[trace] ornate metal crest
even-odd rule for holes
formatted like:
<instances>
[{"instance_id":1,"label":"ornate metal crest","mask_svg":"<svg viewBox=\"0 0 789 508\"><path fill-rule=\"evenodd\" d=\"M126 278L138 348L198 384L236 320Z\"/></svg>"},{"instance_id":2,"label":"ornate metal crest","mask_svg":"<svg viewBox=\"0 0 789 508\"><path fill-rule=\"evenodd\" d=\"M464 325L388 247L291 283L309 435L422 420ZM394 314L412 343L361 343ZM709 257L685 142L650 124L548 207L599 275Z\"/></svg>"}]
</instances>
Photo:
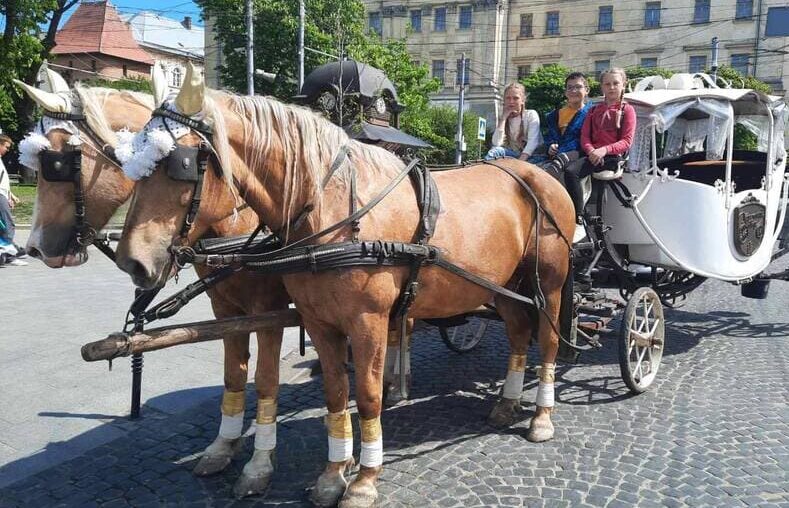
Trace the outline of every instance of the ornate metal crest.
<instances>
[{"instance_id":1,"label":"ornate metal crest","mask_svg":"<svg viewBox=\"0 0 789 508\"><path fill-rule=\"evenodd\" d=\"M744 256L751 256L760 246L764 237L765 231L766 209L765 205L761 204L758 199L751 195L744 200L734 211L734 228L733 237L734 245L738 253Z\"/></svg>"}]
</instances>

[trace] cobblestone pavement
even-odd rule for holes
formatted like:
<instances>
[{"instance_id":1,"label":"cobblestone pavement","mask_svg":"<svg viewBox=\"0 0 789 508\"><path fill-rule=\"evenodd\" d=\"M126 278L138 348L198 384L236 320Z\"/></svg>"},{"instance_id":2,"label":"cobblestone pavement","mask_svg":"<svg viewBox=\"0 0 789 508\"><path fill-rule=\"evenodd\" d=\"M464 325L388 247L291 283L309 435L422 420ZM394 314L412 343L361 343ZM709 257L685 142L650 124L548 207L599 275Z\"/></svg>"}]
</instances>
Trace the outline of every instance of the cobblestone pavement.
<instances>
[{"instance_id":1,"label":"cobblestone pavement","mask_svg":"<svg viewBox=\"0 0 789 508\"><path fill-rule=\"evenodd\" d=\"M477 350L462 356L447 350L432 327L418 331L414 344L412 400L388 410L383 415L385 466L379 485L381 506L622 506L789 506L789 300L789 284L774 283L768 301L741 300L737 288L708 281L693 294L686 308L668 311L667 346L657 381L647 393L631 397L619 376L616 333L605 338L603 350L584 355L579 364L557 368L556 439L535 445L524 438L536 393L536 377L528 370L524 389L524 419L509 430L495 430L485 423L506 369L507 348L500 323L494 324ZM244 464L237 459L226 472L204 480L190 474L196 455L215 437L219 419L216 397L180 415L150 417L128 434L76 458L0 490L0 506L156 506L164 504L194 506L309 506L307 491L323 468L326 451L321 380L306 377L281 387L277 470L266 496L236 502L231 489ZM253 391L249 390L247 418L254 418ZM533 347L528 360L533 366L539 358ZM291 355L290 364L304 360Z\"/></svg>"}]
</instances>

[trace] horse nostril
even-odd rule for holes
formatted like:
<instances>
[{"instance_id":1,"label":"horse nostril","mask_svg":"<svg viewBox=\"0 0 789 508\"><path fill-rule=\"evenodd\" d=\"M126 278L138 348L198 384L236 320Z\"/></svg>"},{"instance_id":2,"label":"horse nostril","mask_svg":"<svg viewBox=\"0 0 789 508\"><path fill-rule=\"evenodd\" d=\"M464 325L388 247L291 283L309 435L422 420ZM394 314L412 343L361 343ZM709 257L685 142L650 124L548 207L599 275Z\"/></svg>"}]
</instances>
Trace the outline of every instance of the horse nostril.
<instances>
[{"instance_id":1,"label":"horse nostril","mask_svg":"<svg viewBox=\"0 0 789 508\"><path fill-rule=\"evenodd\" d=\"M124 258L118 260L118 264L119 268L130 275L135 283L137 283L147 278L148 273L143 264L137 260L132 258Z\"/></svg>"},{"instance_id":2,"label":"horse nostril","mask_svg":"<svg viewBox=\"0 0 789 508\"><path fill-rule=\"evenodd\" d=\"M37 248L33 247L27 247L26 250L27 254L32 257L38 259L43 259L43 255L42 254Z\"/></svg>"}]
</instances>

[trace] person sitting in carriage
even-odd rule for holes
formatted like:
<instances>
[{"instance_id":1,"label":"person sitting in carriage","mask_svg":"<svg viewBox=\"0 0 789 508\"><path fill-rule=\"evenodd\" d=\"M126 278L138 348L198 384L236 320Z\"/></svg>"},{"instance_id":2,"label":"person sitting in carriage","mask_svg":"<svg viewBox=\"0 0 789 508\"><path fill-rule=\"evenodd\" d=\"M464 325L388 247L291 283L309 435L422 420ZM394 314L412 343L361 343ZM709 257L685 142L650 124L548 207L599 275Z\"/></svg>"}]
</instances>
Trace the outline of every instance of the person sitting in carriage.
<instances>
[{"instance_id":1,"label":"person sitting in carriage","mask_svg":"<svg viewBox=\"0 0 789 508\"><path fill-rule=\"evenodd\" d=\"M542 143L539 116L535 110L526 109L526 89L521 83L513 82L506 86L504 93L504 110L492 138L492 147L485 157L486 160L507 156L516 157L525 161L530 160L535 151Z\"/></svg>"},{"instance_id":2,"label":"person sitting in carriage","mask_svg":"<svg viewBox=\"0 0 789 508\"><path fill-rule=\"evenodd\" d=\"M575 206L577 217L577 222L581 225L583 218L583 193L581 179L594 173L596 178L606 180L618 178L622 173L625 156L633 141L636 124L635 108L624 102L624 88L627 80L625 71L620 68L612 68L601 74L601 85L605 100L591 108L587 114L581 130L581 147L586 156L570 163L565 170L565 185Z\"/></svg>"},{"instance_id":3,"label":"person sitting in carriage","mask_svg":"<svg viewBox=\"0 0 789 508\"><path fill-rule=\"evenodd\" d=\"M565 96L567 100L566 105L547 114L546 123L545 149L549 160L543 163L542 167L561 179L561 172L568 162L579 159L581 152L581 131L587 114L590 109L590 104L586 101L589 91L586 75L580 72L571 72L565 79Z\"/></svg>"}]
</instances>

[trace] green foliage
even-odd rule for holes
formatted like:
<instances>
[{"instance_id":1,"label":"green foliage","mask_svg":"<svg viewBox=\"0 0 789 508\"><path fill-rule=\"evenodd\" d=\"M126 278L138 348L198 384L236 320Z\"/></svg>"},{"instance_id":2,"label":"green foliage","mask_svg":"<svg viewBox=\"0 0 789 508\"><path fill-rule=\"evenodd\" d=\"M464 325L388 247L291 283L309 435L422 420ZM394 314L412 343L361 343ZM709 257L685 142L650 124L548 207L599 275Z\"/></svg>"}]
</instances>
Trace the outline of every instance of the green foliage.
<instances>
[{"instance_id":1,"label":"green foliage","mask_svg":"<svg viewBox=\"0 0 789 508\"><path fill-rule=\"evenodd\" d=\"M731 82L731 86L734 88L744 88L756 90L768 94L772 92L771 86L752 76L744 76L732 67L727 65L719 66L717 76Z\"/></svg>"},{"instance_id":2,"label":"green foliage","mask_svg":"<svg viewBox=\"0 0 789 508\"><path fill-rule=\"evenodd\" d=\"M0 60L3 70L0 74L0 124L4 132L11 133L12 137L18 138L21 130L26 130L25 122L20 123L16 107L22 97L22 92L13 84L12 79L24 80L32 69L37 69L43 60L42 25L47 22L49 13L58 7L58 0L4 0L0 5L0 16L5 22L3 35L0 39Z\"/></svg>"},{"instance_id":3,"label":"green foliage","mask_svg":"<svg viewBox=\"0 0 789 508\"><path fill-rule=\"evenodd\" d=\"M566 77L572 70L559 64L551 64L540 68L520 81L525 86L528 95L527 102L527 108L537 110L542 116L559 107L565 102L564 89L564 82Z\"/></svg>"},{"instance_id":4,"label":"green foliage","mask_svg":"<svg viewBox=\"0 0 789 508\"><path fill-rule=\"evenodd\" d=\"M297 45L298 35L298 2L291 0L254 0L255 67L279 75L275 84L256 78L255 93L275 96L285 101L295 94L298 71ZM331 54L339 54L339 47L348 48L363 38L364 10L361 0L306 0L305 43L309 48ZM220 70L224 85L241 93L247 90L245 43L247 31L245 25L244 2L236 0L195 0L213 22L224 56L224 63ZM328 57L308 50L305 54L305 72L329 61ZM215 48L205 48L209 51Z\"/></svg>"},{"instance_id":5,"label":"green foliage","mask_svg":"<svg viewBox=\"0 0 789 508\"><path fill-rule=\"evenodd\" d=\"M734 125L734 150L740 150L757 151L758 143L758 139L756 135L741 124L738 123Z\"/></svg>"},{"instance_id":6,"label":"green foliage","mask_svg":"<svg viewBox=\"0 0 789 508\"><path fill-rule=\"evenodd\" d=\"M110 88L120 90L128 90L152 94L153 92L152 86L150 81L144 78L127 78L116 80L110 80L97 78L84 81L83 84L87 86Z\"/></svg>"},{"instance_id":7,"label":"green foliage","mask_svg":"<svg viewBox=\"0 0 789 508\"><path fill-rule=\"evenodd\" d=\"M455 164L455 138L457 127L457 108L449 106L432 107L428 106L421 113L421 121L404 127L405 131L430 143L435 148L424 150L420 154L428 164ZM467 150L463 156L463 160L476 159L485 154L486 148L485 142L477 140L477 115L467 113L464 115L463 128L464 135L467 145Z\"/></svg>"}]
</instances>

